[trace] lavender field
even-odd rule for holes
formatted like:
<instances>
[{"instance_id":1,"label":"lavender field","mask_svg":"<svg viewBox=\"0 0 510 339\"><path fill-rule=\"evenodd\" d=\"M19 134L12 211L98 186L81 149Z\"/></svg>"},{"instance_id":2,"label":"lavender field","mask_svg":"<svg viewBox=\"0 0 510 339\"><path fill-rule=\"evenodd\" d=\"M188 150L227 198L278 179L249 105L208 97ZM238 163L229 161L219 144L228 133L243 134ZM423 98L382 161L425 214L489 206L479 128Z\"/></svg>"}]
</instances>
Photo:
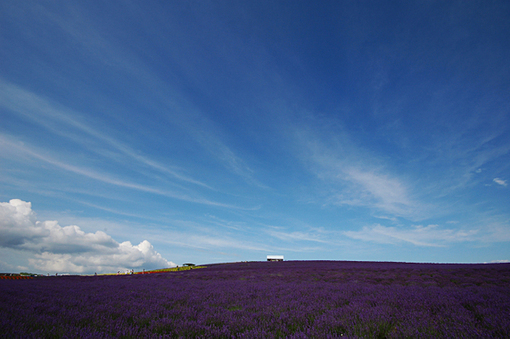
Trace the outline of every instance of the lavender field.
<instances>
[{"instance_id":1,"label":"lavender field","mask_svg":"<svg viewBox=\"0 0 510 339\"><path fill-rule=\"evenodd\" d=\"M510 336L510 264L479 264L475 265L380 263L327 261L307 261L303 262L257 262L210 265L202 269L154 274L117 276L47 277L28 280L0 280L0 326L2 337L67 338L83 337L104 338L116 337L133 338L155 338L159 337L186 338L198 337L213 338L334 338L338 337L389 338L435 338L440 337L501 338Z\"/></svg>"}]
</instances>

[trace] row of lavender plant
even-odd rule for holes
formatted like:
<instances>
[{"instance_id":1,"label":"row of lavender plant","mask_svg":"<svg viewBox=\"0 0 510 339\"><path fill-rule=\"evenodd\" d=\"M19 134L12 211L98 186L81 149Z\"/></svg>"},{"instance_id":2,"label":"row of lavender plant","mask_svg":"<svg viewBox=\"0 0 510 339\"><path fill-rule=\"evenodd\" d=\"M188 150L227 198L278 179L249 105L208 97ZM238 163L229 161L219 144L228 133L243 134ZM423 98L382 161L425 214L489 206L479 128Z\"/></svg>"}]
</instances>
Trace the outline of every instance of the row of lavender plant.
<instances>
[{"instance_id":1,"label":"row of lavender plant","mask_svg":"<svg viewBox=\"0 0 510 339\"><path fill-rule=\"evenodd\" d=\"M370 338L495 337L507 337L510 333L510 264L474 265L379 263L324 261L312 262L243 263L211 265L204 269L148 275L87 277L50 277L19 281L0 280L0 327L5 337L107 338L114 337L159 337L270 338L274 337L305 338L362 337Z\"/></svg>"}]
</instances>

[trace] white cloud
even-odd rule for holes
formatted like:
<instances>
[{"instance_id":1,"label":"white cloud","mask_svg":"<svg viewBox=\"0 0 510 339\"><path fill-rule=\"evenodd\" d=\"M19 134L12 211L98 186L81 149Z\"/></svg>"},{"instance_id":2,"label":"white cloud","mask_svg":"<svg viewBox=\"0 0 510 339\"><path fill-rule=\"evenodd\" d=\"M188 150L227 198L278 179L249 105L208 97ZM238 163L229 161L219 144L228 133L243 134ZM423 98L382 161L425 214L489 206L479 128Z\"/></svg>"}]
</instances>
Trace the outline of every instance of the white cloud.
<instances>
[{"instance_id":1,"label":"white cloud","mask_svg":"<svg viewBox=\"0 0 510 339\"><path fill-rule=\"evenodd\" d=\"M219 236L214 234L203 234L179 232L165 232L166 236L163 241L167 243L184 247L207 250L217 248L228 248L252 251L263 252L273 251L273 247L266 244L260 244L255 242L239 240L238 238L234 238L224 234Z\"/></svg>"},{"instance_id":2,"label":"white cloud","mask_svg":"<svg viewBox=\"0 0 510 339\"><path fill-rule=\"evenodd\" d=\"M285 232L273 230L266 230L266 233L278 239L285 241L307 241L323 243L328 243L328 241L322 238L324 236L320 232L314 231L316 232L302 232L298 231L290 232Z\"/></svg>"},{"instance_id":3,"label":"white cloud","mask_svg":"<svg viewBox=\"0 0 510 339\"><path fill-rule=\"evenodd\" d=\"M427 216L430 206L417 200L413 185L405 178L394 174L385 165L386 161L357 145L350 140L348 133L340 129L334 133L327 129L322 133L315 132L309 127L295 127L294 134L298 146L299 155L321 181L327 184L326 193L329 203L340 205L360 206L369 208L378 214L383 213L391 217L402 217L414 220L419 220ZM317 128L322 130L322 126Z\"/></svg>"},{"instance_id":4,"label":"white cloud","mask_svg":"<svg viewBox=\"0 0 510 339\"><path fill-rule=\"evenodd\" d=\"M175 266L175 264L163 258L146 239L138 245L134 246L128 241L120 244L104 232L86 233L75 225L61 227L57 221L38 221L30 203L17 199L13 199L6 203L0 203L0 247L18 250L34 254L28 261L35 270L81 273L92 272L112 272L129 268L151 268Z\"/></svg>"},{"instance_id":5,"label":"white cloud","mask_svg":"<svg viewBox=\"0 0 510 339\"><path fill-rule=\"evenodd\" d=\"M382 215L374 215L374 217L380 219L389 220L395 222L397 221L397 218L393 217L390 217Z\"/></svg>"},{"instance_id":6,"label":"white cloud","mask_svg":"<svg viewBox=\"0 0 510 339\"><path fill-rule=\"evenodd\" d=\"M503 186L507 186L507 180L505 180L498 178L494 178L493 181L498 184Z\"/></svg>"},{"instance_id":7,"label":"white cloud","mask_svg":"<svg viewBox=\"0 0 510 339\"><path fill-rule=\"evenodd\" d=\"M484 222L483 226L485 233L479 237L479 240L483 242L489 243L506 242L510 242L510 225L508 220L493 220Z\"/></svg>"},{"instance_id":8,"label":"white cloud","mask_svg":"<svg viewBox=\"0 0 510 339\"><path fill-rule=\"evenodd\" d=\"M355 168L351 168L345 171L346 176L345 179L351 182L355 185L358 192L365 196L365 199L361 199L361 204L369 204L381 210L395 215L408 216L414 213L416 205L409 196L408 189L401 180L373 171L363 171Z\"/></svg>"},{"instance_id":9,"label":"white cloud","mask_svg":"<svg viewBox=\"0 0 510 339\"><path fill-rule=\"evenodd\" d=\"M408 242L418 246L423 246L442 247L447 243L467 241L472 241L476 240L478 230L467 230L441 229L438 225L418 226L414 226L411 228L406 228L386 227L379 224L371 226L365 226L359 231L347 231L343 233L350 238L379 243L386 244L396 244L402 242Z\"/></svg>"},{"instance_id":10,"label":"white cloud","mask_svg":"<svg viewBox=\"0 0 510 339\"><path fill-rule=\"evenodd\" d=\"M50 156L44 155L40 150L18 143L12 141L8 138L0 134L0 151L5 152L16 153L18 157L25 156L43 161L63 170L112 185L168 197L180 200L206 205L246 210L258 209L254 207L245 208L213 201L203 198L197 195L195 197L188 194L170 190L164 190L157 188L144 185L129 181L124 181L103 173L97 172L91 169L72 165L66 162L61 162Z\"/></svg>"},{"instance_id":11,"label":"white cloud","mask_svg":"<svg viewBox=\"0 0 510 339\"><path fill-rule=\"evenodd\" d=\"M107 144L113 149L112 154L118 153L123 154L143 165L170 175L175 178L182 181L212 189L211 187L199 181L182 174L179 171L170 169L176 167L166 164L162 164L141 155L135 150L113 138L87 125L78 113L54 103L49 100L34 93L25 90L15 85L0 79L0 105L29 119L30 119L54 133L61 135L84 146L88 147L99 144L102 147L94 149L95 152L104 152ZM80 132L87 136L85 137L79 137Z\"/></svg>"}]
</instances>

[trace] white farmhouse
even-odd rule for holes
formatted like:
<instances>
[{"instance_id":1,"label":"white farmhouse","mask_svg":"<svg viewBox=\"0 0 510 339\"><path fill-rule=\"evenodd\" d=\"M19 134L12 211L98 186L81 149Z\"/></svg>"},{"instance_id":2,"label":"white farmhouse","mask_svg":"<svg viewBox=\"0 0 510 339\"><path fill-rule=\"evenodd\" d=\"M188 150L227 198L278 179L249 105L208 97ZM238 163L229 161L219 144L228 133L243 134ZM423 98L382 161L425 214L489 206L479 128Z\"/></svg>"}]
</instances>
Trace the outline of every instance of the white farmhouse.
<instances>
[{"instance_id":1,"label":"white farmhouse","mask_svg":"<svg viewBox=\"0 0 510 339\"><path fill-rule=\"evenodd\" d=\"M284 260L284 256L282 255L268 255L267 257L267 261L282 261Z\"/></svg>"}]
</instances>

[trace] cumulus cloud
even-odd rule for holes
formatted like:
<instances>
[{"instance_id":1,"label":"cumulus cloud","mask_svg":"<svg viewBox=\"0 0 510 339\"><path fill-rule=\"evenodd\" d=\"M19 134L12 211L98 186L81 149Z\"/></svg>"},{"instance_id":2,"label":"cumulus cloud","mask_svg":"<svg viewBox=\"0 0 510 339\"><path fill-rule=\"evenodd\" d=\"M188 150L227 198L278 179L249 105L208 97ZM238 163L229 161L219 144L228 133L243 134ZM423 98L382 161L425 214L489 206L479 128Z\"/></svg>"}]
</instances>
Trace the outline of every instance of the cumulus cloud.
<instances>
[{"instance_id":1,"label":"cumulus cloud","mask_svg":"<svg viewBox=\"0 0 510 339\"><path fill-rule=\"evenodd\" d=\"M498 184L503 186L507 186L507 181L499 178L494 178L493 181Z\"/></svg>"},{"instance_id":2,"label":"cumulus cloud","mask_svg":"<svg viewBox=\"0 0 510 339\"><path fill-rule=\"evenodd\" d=\"M119 243L104 232L87 233L83 231L77 225L60 226L57 221L38 221L30 203L17 199L12 199L8 203L0 202L0 247L14 249L32 253L29 262L34 269L49 271L81 273L92 272L109 272L128 269L166 267L176 266L175 264L163 258L146 239L134 247L129 241Z\"/></svg>"}]
</instances>

